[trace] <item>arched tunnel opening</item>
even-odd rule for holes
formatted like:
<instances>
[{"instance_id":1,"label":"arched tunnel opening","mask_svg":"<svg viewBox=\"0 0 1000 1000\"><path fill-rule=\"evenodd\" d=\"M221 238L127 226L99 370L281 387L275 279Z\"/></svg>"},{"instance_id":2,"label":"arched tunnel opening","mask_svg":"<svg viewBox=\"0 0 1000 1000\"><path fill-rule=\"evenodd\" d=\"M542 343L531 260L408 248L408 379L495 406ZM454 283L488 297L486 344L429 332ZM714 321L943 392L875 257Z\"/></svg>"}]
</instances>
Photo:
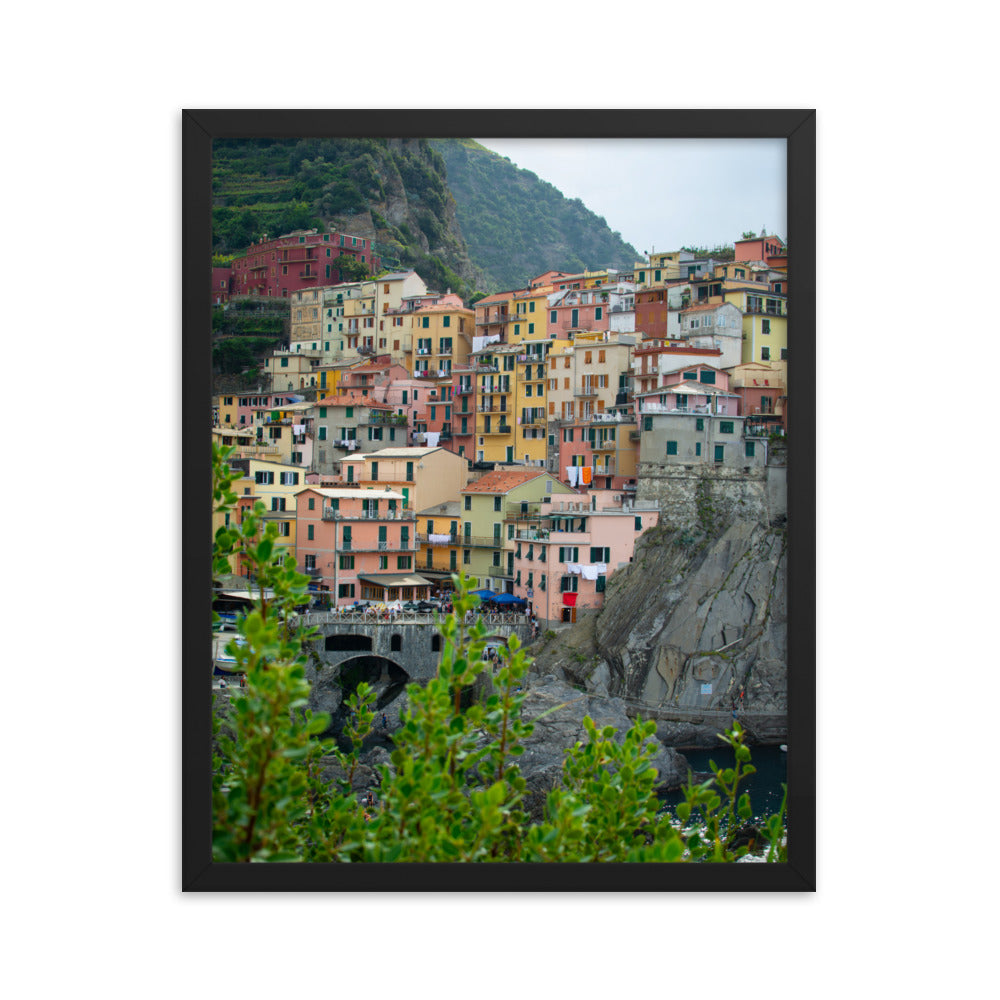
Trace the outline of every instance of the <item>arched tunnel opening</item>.
<instances>
[{"instance_id":1,"label":"arched tunnel opening","mask_svg":"<svg viewBox=\"0 0 1000 1000\"><path fill-rule=\"evenodd\" d=\"M341 707L332 720L332 727L339 742L345 750L350 748L343 733L349 712L347 701L362 682L367 682L376 693L376 699L371 708L377 716L371 735L365 740L363 749L369 749L374 745L390 743L388 734L378 721L378 716L400 696L411 679L408 673L396 663L382 656L370 655L356 657L342 663L340 669L340 680L343 696Z\"/></svg>"}]
</instances>

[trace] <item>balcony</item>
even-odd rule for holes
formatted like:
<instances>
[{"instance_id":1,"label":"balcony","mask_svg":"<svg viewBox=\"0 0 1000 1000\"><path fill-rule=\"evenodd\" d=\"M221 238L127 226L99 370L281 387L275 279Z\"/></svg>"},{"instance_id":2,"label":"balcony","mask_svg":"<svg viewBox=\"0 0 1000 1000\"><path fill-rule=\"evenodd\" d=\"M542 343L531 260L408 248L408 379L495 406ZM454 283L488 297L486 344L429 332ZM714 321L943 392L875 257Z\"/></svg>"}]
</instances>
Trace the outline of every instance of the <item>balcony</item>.
<instances>
[{"instance_id":1,"label":"balcony","mask_svg":"<svg viewBox=\"0 0 1000 1000\"><path fill-rule=\"evenodd\" d=\"M477 433L484 435L503 435L510 434L512 430L512 426L507 424L502 424L491 428L485 428Z\"/></svg>"},{"instance_id":2,"label":"balcony","mask_svg":"<svg viewBox=\"0 0 1000 1000\"><path fill-rule=\"evenodd\" d=\"M460 384L454 391L457 396L471 395L475 393L474 387L462 385Z\"/></svg>"},{"instance_id":3,"label":"balcony","mask_svg":"<svg viewBox=\"0 0 1000 1000\"><path fill-rule=\"evenodd\" d=\"M322 509L322 520L327 521L414 521L416 516L414 511L402 510L380 512L356 511L341 511L327 506Z\"/></svg>"},{"instance_id":4,"label":"balcony","mask_svg":"<svg viewBox=\"0 0 1000 1000\"><path fill-rule=\"evenodd\" d=\"M462 536L456 533L449 534L445 533L435 534L435 540L431 541L431 535L418 533L415 537L418 543L436 546L456 546L462 544ZM447 534L447 541L441 540Z\"/></svg>"},{"instance_id":5,"label":"balcony","mask_svg":"<svg viewBox=\"0 0 1000 1000\"><path fill-rule=\"evenodd\" d=\"M481 413L505 413L509 412L505 405L503 406L481 403L476 406L476 412Z\"/></svg>"},{"instance_id":6,"label":"balcony","mask_svg":"<svg viewBox=\"0 0 1000 1000\"><path fill-rule=\"evenodd\" d=\"M597 389L593 386L584 385L574 389L573 393L574 397L593 397L597 395Z\"/></svg>"},{"instance_id":7,"label":"balcony","mask_svg":"<svg viewBox=\"0 0 1000 1000\"><path fill-rule=\"evenodd\" d=\"M502 537L497 537L462 535L459 542L463 547L474 548L502 549L504 545L504 541Z\"/></svg>"}]
</instances>

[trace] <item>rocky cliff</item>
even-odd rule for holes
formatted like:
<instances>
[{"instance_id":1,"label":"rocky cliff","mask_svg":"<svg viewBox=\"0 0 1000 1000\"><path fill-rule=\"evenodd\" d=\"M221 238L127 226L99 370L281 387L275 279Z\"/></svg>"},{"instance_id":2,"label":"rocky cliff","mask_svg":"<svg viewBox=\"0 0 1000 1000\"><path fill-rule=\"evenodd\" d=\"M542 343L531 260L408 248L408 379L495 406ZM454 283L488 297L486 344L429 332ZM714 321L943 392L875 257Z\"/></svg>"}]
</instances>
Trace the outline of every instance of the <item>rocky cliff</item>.
<instances>
[{"instance_id":1,"label":"rocky cliff","mask_svg":"<svg viewBox=\"0 0 1000 1000\"><path fill-rule=\"evenodd\" d=\"M641 538L633 563L610 578L604 609L567 630L550 636L535 653L534 675L554 674L593 693L623 698L631 711L654 715L662 720L659 734L667 743L704 742L699 723L713 734L719 730L718 715L708 721L706 713L730 713L735 701L747 717L782 717L787 710L786 597L786 548L784 531L739 519L712 538L665 528L656 528Z\"/></svg>"}]
</instances>

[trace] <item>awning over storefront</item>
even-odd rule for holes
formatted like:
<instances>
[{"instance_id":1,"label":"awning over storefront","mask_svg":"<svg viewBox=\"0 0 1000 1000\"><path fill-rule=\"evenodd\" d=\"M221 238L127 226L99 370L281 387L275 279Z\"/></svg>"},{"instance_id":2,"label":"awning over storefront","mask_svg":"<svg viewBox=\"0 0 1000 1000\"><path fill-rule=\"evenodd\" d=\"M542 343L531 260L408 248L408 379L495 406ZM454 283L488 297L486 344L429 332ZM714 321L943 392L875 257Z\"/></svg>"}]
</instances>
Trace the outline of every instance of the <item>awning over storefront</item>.
<instances>
[{"instance_id":1,"label":"awning over storefront","mask_svg":"<svg viewBox=\"0 0 1000 1000\"><path fill-rule=\"evenodd\" d=\"M358 579L363 582L385 587L411 587L430 586L432 582L421 576L412 574L359 574Z\"/></svg>"}]
</instances>

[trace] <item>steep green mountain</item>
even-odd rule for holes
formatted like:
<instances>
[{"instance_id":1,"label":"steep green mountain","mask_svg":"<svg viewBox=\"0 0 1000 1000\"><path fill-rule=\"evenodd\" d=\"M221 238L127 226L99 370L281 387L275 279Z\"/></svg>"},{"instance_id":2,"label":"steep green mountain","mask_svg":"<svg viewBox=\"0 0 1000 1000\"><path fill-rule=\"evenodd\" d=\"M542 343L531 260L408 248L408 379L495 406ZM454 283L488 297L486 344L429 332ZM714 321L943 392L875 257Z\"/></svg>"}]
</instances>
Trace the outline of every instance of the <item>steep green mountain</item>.
<instances>
[{"instance_id":1,"label":"steep green mountain","mask_svg":"<svg viewBox=\"0 0 1000 1000\"><path fill-rule=\"evenodd\" d=\"M218 139L213 146L213 248L216 253L233 254L266 234L273 237L297 228L332 228L374 240L387 268L413 267L430 287L443 291L448 287L466 297L485 282L471 262L456 218L455 203L447 184L444 161L423 139L330 138L322 139Z\"/></svg>"},{"instance_id":2,"label":"steep green mountain","mask_svg":"<svg viewBox=\"0 0 1000 1000\"><path fill-rule=\"evenodd\" d=\"M265 235L273 237L298 228L332 228L373 240L386 268L413 267L432 289L454 291L466 298L477 291L488 292L523 286L530 277L550 269L573 271L611 266L630 268L639 255L578 199L567 200L555 187L470 139L325 138L321 139L222 139L213 144L213 250L220 257L235 254Z\"/></svg>"},{"instance_id":3,"label":"steep green mountain","mask_svg":"<svg viewBox=\"0 0 1000 1000\"><path fill-rule=\"evenodd\" d=\"M430 143L447 164L448 182L456 202L459 222L472 260L488 274L489 291L522 287L528 278L550 269L573 271L611 266L628 269L642 256L607 226L606 221L592 212L578 199L567 199L555 187L471 139L433 139Z\"/></svg>"}]
</instances>

